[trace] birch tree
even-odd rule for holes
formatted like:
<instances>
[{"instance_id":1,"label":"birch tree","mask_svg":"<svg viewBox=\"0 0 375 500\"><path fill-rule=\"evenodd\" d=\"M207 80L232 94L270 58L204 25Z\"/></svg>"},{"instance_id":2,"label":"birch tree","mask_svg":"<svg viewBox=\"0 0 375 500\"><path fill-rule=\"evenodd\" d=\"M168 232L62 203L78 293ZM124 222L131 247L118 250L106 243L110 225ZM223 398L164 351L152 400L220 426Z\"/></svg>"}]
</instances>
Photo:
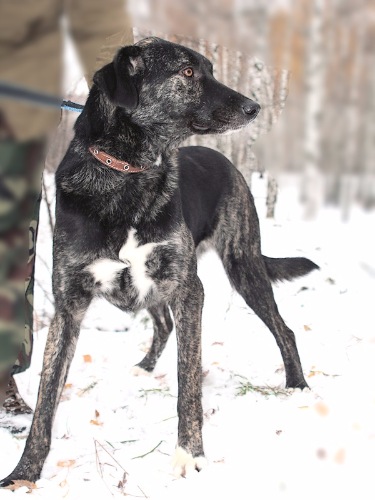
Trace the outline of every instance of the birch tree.
<instances>
[{"instance_id":1,"label":"birch tree","mask_svg":"<svg viewBox=\"0 0 375 500\"><path fill-rule=\"evenodd\" d=\"M324 101L324 68L323 25L325 10L325 0L316 0L309 3L310 9L309 23L306 44L306 56L305 89L306 96L305 105L304 150L303 192L302 194L305 207L305 217L310 218L316 215L317 211L323 200L323 188L324 182L321 170L322 155L321 140L322 118L322 113Z\"/></svg>"}]
</instances>

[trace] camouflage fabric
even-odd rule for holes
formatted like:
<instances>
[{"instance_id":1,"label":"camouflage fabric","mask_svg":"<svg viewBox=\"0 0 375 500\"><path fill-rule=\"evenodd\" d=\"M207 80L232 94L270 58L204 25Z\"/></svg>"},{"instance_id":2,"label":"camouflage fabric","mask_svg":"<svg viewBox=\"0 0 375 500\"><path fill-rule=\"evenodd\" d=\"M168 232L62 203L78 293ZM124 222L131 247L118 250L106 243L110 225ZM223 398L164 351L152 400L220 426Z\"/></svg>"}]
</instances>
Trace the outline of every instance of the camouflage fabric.
<instances>
[{"instance_id":1,"label":"camouflage fabric","mask_svg":"<svg viewBox=\"0 0 375 500\"><path fill-rule=\"evenodd\" d=\"M107 58L104 63L110 62L120 44L132 44L132 31L129 17L125 8L126 0L39 0L32 2L28 0L0 0L1 11L0 20L0 80L45 94L59 96L63 90L61 85L63 73L63 34L61 28L61 19L63 14L68 20L67 29L72 38L88 82L92 79L96 67L96 59L103 45L112 47L111 57ZM44 137L56 128L59 122L60 110L25 102L5 99L0 103L5 117L18 141L27 141ZM123 33L119 40L106 39L115 33Z\"/></svg>"},{"instance_id":2,"label":"camouflage fabric","mask_svg":"<svg viewBox=\"0 0 375 500\"><path fill-rule=\"evenodd\" d=\"M41 179L43 164L44 141L34 141L22 143L10 140L0 140L0 297L0 371L6 371L11 368L14 374L26 370L30 364L32 348L33 318L33 301L35 246L37 233L39 209L41 197Z\"/></svg>"},{"instance_id":3,"label":"camouflage fabric","mask_svg":"<svg viewBox=\"0 0 375 500\"><path fill-rule=\"evenodd\" d=\"M41 188L42 160L45 138L56 129L60 116L60 110L41 106L30 102L0 99L0 384L9 374L9 367L15 373L25 370L29 366L32 348L33 318L34 264ZM62 13L69 19L68 29L76 48L90 86L94 71L111 60L118 47L133 42L131 23L125 8L126 0L41 0L36 2L7 0L0 0L1 5L0 28L0 79L6 83L43 93L58 96L61 92L63 38L61 28Z\"/></svg>"}]
</instances>

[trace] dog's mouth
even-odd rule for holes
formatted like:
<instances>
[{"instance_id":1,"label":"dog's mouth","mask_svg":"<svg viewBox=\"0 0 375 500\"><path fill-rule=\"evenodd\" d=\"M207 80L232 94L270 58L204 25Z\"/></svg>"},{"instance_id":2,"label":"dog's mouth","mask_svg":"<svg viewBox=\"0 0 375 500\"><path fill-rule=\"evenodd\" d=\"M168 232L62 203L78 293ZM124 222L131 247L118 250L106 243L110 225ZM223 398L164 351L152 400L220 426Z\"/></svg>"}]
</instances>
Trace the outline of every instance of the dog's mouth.
<instances>
[{"instance_id":1,"label":"dog's mouth","mask_svg":"<svg viewBox=\"0 0 375 500\"><path fill-rule=\"evenodd\" d=\"M193 133L198 135L215 134L223 134L233 132L244 128L248 126L253 120L243 120L239 119L228 120L228 118L217 117L209 124L203 122L195 121L190 122L190 127Z\"/></svg>"},{"instance_id":2,"label":"dog's mouth","mask_svg":"<svg viewBox=\"0 0 375 500\"><path fill-rule=\"evenodd\" d=\"M244 123L231 123L225 122L220 120L219 122L212 125L211 126L200 124L196 122L192 122L190 126L191 129L194 134L203 135L210 134L225 134L237 131L242 129L246 127L250 122Z\"/></svg>"},{"instance_id":3,"label":"dog's mouth","mask_svg":"<svg viewBox=\"0 0 375 500\"><path fill-rule=\"evenodd\" d=\"M207 125L202 124L197 122L192 122L191 124L191 128L192 128L194 132L201 133L207 133L210 129L211 128Z\"/></svg>"}]
</instances>

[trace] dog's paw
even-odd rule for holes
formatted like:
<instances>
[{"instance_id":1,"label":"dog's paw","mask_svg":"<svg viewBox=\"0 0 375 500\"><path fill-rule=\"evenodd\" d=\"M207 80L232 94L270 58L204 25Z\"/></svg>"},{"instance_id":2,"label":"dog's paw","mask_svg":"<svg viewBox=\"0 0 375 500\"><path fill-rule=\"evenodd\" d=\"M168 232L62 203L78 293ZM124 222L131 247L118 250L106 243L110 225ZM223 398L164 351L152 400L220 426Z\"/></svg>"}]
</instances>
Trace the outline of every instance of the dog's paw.
<instances>
[{"instance_id":1,"label":"dog's paw","mask_svg":"<svg viewBox=\"0 0 375 500\"><path fill-rule=\"evenodd\" d=\"M187 452L184 448L177 446L172 462L173 470L175 477L185 477L189 475L195 471L199 471L204 468L207 464L207 459L203 456L193 457L191 453Z\"/></svg>"},{"instance_id":2,"label":"dog's paw","mask_svg":"<svg viewBox=\"0 0 375 500\"><path fill-rule=\"evenodd\" d=\"M289 390L289 389L296 390L304 391L304 389L309 389L309 387L305 380L303 379L304 380L287 379L286 384L286 389Z\"/></svg>"},{"instance_id":3,"label":"dog's paw","mask_svg":"<svg viewBox=\"0 0 375 500\"><path fill-rule=\"evenodd\" d=\"M300 387L291 388L287 388L286 391L290 394L298 394L302 393L307 394L311 392L312 392L311 388L307 386L307 387L300 388Z\"/></svg>"},{"instance_id":4,"label":"dog's paw","mask_svg":"<svg viewBox=\"0 0 375 500\"><path fill-rule=\"evenodd\" d=\"M139 366L137 365L136 365L131 368L130 373L134 376L146 376L150 377L151 376L151 372L145 370Z\"/></svg>"}]
</instances>

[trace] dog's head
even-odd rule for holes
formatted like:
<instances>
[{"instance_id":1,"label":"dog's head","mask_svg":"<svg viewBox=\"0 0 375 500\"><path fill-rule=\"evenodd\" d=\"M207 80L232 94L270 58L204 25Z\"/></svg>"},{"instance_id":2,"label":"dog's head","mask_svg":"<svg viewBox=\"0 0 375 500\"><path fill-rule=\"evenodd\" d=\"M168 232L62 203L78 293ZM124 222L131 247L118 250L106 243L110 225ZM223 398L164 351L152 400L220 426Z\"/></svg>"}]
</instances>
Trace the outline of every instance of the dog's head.
<instances>
[{"instance_id":1,"label":"dog's head","mask_svg":"<svg viewBox=\"0 0 375 500\"><path fill-rule=\"evenodd\" d=\"M244 127L256 117L261 107L257 103L220 83L214 78L212 64L207 58L188 48L156 38L148 38L135 45L121 48L113 61L95 74L94 83L101 89L112 104L123 109L133 122L143 127L162 126L166 130L179 130L182 135L222 133Z\"/></svg>"}]
</instances>

